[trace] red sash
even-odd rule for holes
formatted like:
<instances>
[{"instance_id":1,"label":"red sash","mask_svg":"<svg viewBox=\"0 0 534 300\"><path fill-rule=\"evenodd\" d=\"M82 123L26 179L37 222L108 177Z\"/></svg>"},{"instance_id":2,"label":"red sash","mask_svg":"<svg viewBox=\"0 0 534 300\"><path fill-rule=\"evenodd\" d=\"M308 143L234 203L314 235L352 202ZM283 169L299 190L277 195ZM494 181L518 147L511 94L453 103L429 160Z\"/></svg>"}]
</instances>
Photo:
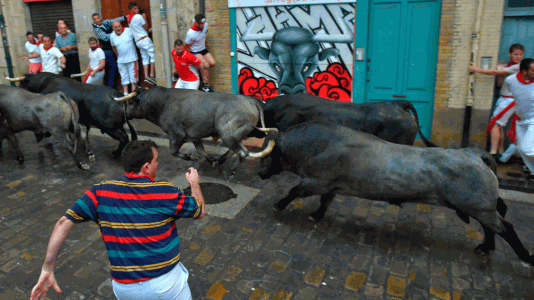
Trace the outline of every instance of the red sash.
<instances>
[{"instance_id":1,"label":"red sash","mask_svg":"<svg viewBox=\"0 0 534 300\"><path fill-rule=\"evenodd\" d=\"M499 119L508 111L515 105L515 101L514 101L511 103L506 107L498 114L494 117L492 118L487 128L486 135L487 136L491 135L491 131L497 120Z\"/></svg>"},{"instance_id":2,"label":"red sash","mask_svg":"<svg viewBox=\"0 0 534 300\"><path fill-rule=\"evenodd\" d=\"M93 70L94 69L90 69L86 75L83 81L83 83L86 83L88 79L89 78L91 73Z\"/></svg>"},{"instance_id":3,"label":"red sash","mask_svg":"<svg viewBox=\"0 0 534 300\"><path fill-rule=\"evenodd\" d=\"M506 132L506 134L509 138L512 143L517 144L516 133L516 121L520 121L521 119L516 115L518 114L514 114L512 120L511 128Z\"/></svg>"}]
</instances>

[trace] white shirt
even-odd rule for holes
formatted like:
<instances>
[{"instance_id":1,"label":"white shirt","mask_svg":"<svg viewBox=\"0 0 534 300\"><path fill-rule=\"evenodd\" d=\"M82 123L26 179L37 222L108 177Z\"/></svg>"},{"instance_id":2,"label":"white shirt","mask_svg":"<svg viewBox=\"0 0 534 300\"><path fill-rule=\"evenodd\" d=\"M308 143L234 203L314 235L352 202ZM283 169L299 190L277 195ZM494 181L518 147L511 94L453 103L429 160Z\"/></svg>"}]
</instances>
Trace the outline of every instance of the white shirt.
<instances>
[{"instance_id":1,"label":"white shirt","mask_svg":"<svg viewBox=\"0 0 534 300\"><path fill-rule=\"evenodd\" d=\"M28 51L30 56L32 55L32 52L40 53L39 46L38 46L27 41L25 44L25 47L27 51ZM39 57L35 58L30 58L29 61L31 63L41 63L41 58Z\"/></svg>"},{"instance_id":2,"label":"white shirt","mask_svg":"<svg viewBox=\"0 0 534 300\"><path fill-rule=\"evenodd\" d=\"M147 32L143 27L146 23L144 19L141 14L135 14L137 15L133 16L130 22L129 27L131 30L133 34L135 41L137 42L143 37L148 37L148 33Z\"/></svg>"},{"instance_id":3,"label":"white shirt","mask_svg":"<svg viewBox=\"0 0 534 300\"><path fill-rule=\"evenodd\" d=\"M523 120L534 119L534 83L526 84L523 83L518 80L516 75L512 75L505 79L505 83L509 84L510 90L514 98L515 102L516 114Z\"/></svg>"},{"instance_id":4,"label":"white shirt","mask_svg":"<svg viewBox=\"0 0 534 300\"><path fill-rule=\"evenodd\" d=\"M90 68L94 70L99 67L100 63L100 60L105 59L105 55L104 51L100 48L96 48L93 52L90 48L89 50ZM105 70L101 70L99 71L103 71Z\"/></svg>"},{"instance_id":5,"label":"white shirt","mask_svg":"<svg viewBox=\"0 0 534 300\"><path fill-rule=\"evenodd\" d=\"M192 52L199 52L205 49L205 44L206 36L208 29L208 23L206 22L202 31L196 31L192 29L189 29L186 35L185 43L189 45L189 51Z\"/></svg>"},{"instance_id":6,"label":"white shirt","mask_svg":"<svg viewBox=\"0 0 534 300\"><path fill-rule=\"evenodd\" d=\"M43 72L48 72L56 74L59 74L58 65L59 63L60 65L60 58L64 56L58 48L54 47L51 47L47 52L44 48L44 44L39 45L39 51L42 61Z\"/></svg>"},{"instance_id":7,"label":"white shirt","mask_svg":"<svg viewBox=\"0 0 534 300\"><path fill-rule=\"evenodd\" d=\"M117 63L127 63L137 61L138 58L135 45L134 43L132 31L128 28L124 28L124 30L119 37L115 32L110 34L110 41L111 45L115 47L117 51L118 56Z\"/></svg>"}]
</instances>

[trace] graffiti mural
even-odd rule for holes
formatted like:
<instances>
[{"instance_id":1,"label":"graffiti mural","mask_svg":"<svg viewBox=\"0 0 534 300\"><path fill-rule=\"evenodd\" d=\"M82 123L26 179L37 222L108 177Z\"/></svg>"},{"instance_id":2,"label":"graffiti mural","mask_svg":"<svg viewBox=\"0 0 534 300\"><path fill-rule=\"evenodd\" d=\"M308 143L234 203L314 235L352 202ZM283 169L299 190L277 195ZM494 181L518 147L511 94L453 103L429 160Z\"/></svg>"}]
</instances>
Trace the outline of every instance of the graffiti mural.
<instances>
[{"instance_id":1,"label":"graffiti mural","mask_svg":"<svg viewBox=\"0 0 534 300\"><path fill-rule=\"evenodd\" d=\"M265 101L280 94L307 93L338 101L351 101L354 53L354 34L356 10L356 3L340 4L277 6L240 8L236 9L237 22L238 81L239 93L261 98Z\"/></svg>"}]
</instances>

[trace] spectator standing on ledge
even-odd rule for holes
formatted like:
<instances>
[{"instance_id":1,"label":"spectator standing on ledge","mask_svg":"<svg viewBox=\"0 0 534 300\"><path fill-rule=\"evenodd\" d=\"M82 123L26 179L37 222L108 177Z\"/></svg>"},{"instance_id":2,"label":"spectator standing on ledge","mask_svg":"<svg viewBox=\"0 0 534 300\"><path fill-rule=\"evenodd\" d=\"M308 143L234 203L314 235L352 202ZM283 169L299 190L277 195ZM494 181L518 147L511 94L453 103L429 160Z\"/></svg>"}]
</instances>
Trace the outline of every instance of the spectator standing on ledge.
<instances>
[{"instance_id":1,"label":"spectator standing on ledge","mask_svg":"<svg viewBox=\"0 0 534 300\"><path fill-rule=\"evenodd\" d=\"M80 73L80 66L78 52L77 41L76 34L70 32L69 34L67 25L63 24L58 27L62 35L57 36L56 41L56 46L65 56L67 61L66 66L63 70L63 75L68 77L72 74Z\"/></svg>"},{"instance_id":2,"label":"spectator standing on ledge","mask_svg":"<svg viewBox=\"0 0 534 300\"><path fill-rule=\"evenodd\" d=\"M106 64L104 81L106 82L106 86L115 88L117 79L117 72L118 68L117 63L117 58L114 52L110 43L110 36L113 32L112 23L116 21L120 21L119 22L127 20L127 17L123 16L115 19L102 20L98 13L94 13L92 16L93 22L93 30L96 36L100 40L100 45L105 54L106 58Z\"/></svg>"},{"instance_id":3,"label":"spectator standing on ledge","mask_svg":"<svg viewBox=\"0 0 534 300\"><path fill-rule=\"evenodd\" d=\"M86 74L84 79L84 83L91 84L100 85L104 84L103 83L105 64L105 56L104 52L98 44L98 40L94 37L90 37L88 41L90 49L89 50L89 57L90 61L88 66L85 72Z\"/></svg>"},{"instance_id":4,"label":"spectator standing on ledge","mask_svg":"<svg viewBox=\"0 0 534 300\"><path fill-rule=\"evenodd\" d=\"M128 6L130 10L128 17L129 26L132 32L137 46L140 50L144 72L145 80L147 82L154 85L156 84L155 73L155 55L153 43L148 34L147 30L152 31L148 27L145 14L139 14L139 8L136 2L130 2ZM149 71L149 66L150 68L150 74Z\"/></svg>"},{"instance_id":5,"label":"spectator standing on ledge","mask_svg":"<svg viewBox=\"0 0 534 300\"><path fill-rule=\"evenodd\" d=\"M177 73L179 77L178 81L175 83L174 88L187 89L192 89L197 90L200 83L198 68L201 74L205 75L207 72L204 66L208 63L204 63L187 51L184 44L182 40L177 39L174 44L174 48L171 52L171 55L175 64L175 70L173 70L174 75Z\"/></svg>"},{"instance_id":6,"label":"spectator standing on ledge","mask_svg":"<svg viewBox=\"0 0 534 300\"><path fill-rule=\"evenodd\" d=\"M37 74L42 72L42 66L41 59L39 53L39 47L40 43L35 39L32 32L29 31L26 33L27 41L25 44L25 49L29 52L29 56L20 58L23 60L29 60L29 74Z\"/></svg>"},{"instance_id":7,"label":"spectator standing on ledge","mask_svg":"<svg viewBox=\"0 0 534 300\"><path fill-rule=\"evenodd\" d=\"M131 84L132 91L135 90L135 85L138 80L137 58L138 59L136 48L134 43L132 31L128 28L124 28L119 21L113 21L113 32L110 37L110 42L113 49L118 58L117 62L118 64L118 68L121 78L124 96L128 94L128 84Z\"/></svg>"},{"instance_id":8,"label":"spectator standing on ledge","mask_svg":"<svg viewBox=\"0 0 534 300\"><path fill-rule=\"evenodd\" d=\"M206 73L203 79L204 83L203 90L207 92L211 91L209 84L209 73L207 68L213 68L216 64L214 59L207 49L205 45L206 41L206 35L208 31L208 24L203 14L197 14L194 19L194 23L192 27L187 31L185 42L189 50L192 54L198 58L203 62L207 63Z\"/></svg>"},{"instance_id":9,"label":"spectator standing on ledge","mask_svg":"<svg viewBox=\"0 0 534 300\"><path fill-rule=\"evenodd\" d=\"M62 292L55 278L54 267L59 250L74 224L89 221L95 222L99 227L107 250L114 294L119 300L162 299L191 299L191 293L187 281L189 273L180 261L179 237L176 228L176 220L180 218L191 218L202 219L205 212L204 200L199 184L199 176L195 168L189 168L185 176L191 187L191 196L187 196L179 189L167 182L158 182L154 180L158 166L158 153L156 144L152 141L131 141L123 150L124 175L112 180L103 182L92 187L59 219L50 238L40 277L31 294L31 300L44 299L49 288L53 287L56 292Z\"/></svg>"},{"instance_id":10,"label":"spectator standing on ledge","mask_svg":"<svg viewBox=\"0 0 534 300\"><path fill-rule=\"evenodd\" d=\"M56 74L59 74L59 66L65 68L66 59L62 53L57 48L52 46L52 41L50 37L44 35L43 40L43 44L39 44L39 54L34 52L31 56L21 58L24 60L35 58L40 56L42 63L42 72L48 72Z\"/></svg>"}]
</instances>

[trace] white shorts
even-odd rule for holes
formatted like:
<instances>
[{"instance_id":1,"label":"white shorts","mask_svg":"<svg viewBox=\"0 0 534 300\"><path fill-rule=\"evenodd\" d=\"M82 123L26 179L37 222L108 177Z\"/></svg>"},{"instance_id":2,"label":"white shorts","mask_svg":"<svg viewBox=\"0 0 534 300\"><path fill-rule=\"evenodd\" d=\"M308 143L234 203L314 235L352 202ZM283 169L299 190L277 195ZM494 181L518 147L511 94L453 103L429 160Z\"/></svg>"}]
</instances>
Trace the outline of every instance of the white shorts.
<instances>
[{"instance_id":1,"label":"white shorts","mask_svg":"<svg viewBox=\"0 0 534 300\"><path fill-rule=\"evenodd\" d=\"M112 280L113 291L118 300L160 299L171 300L191 300L192 298L189 286L187 282L188 276L188 271L180 261L171 271L158 277L146 281L124 284Z\"/></svg>"},{"instance_id":2,"label":"white shorts","mask_svg":"<svg viewBox=\"0 0 534 300\"><path fill-rule=\"evenodd\" d=\"M142 61L143 65L147 65L155 62L155 53L153 43L149 37L147 37L135 43L140 50L140 52L142 59Z\"/></svg>"},{"instance_id":3,"label":"white shorts","mask_svg":"<svg viewBox=\"0 0 534 300\"><path fill-rule=\"evenodd\" d=\"M178 81L175 86L175 88L183 89L187 89L198 90L200 84L200 80L194 81L183 81L182 79L178 79Z\"/></svg>"},{"instance_id":4,"label":"white shorts","mask_svg":"<svg viewBox=\"0 0 534 300\"><path fill-rule=\"evenodd\" d=\"M510 104L515 100L513 98L509 98L499 97L494 112L492 116L492 119L496 116ZM502 127L505 127L508 122L511 116L512 117L515 112L515 106L514 106L501 116L495 123Z\"/></svg>"},{"instance_id":5,"label":"white shorts","mask_svg":"<svg viewBox=\"0 0 534 300\"><path fill-rule=\"evenodd\" d=\"M85 83L88 84L99 85L103 85L103 80L105 73L104 71L99 71L101 72L96 72L93 76L89 76L86 81Z\"/></svg>"},{"instance_id":6,"label":"white shorts","mask_svg":"<svg viewBox=\"0 0 534 300\"><path fill-rule=\"evenodd\" d=\"M126 85L132 83L137 83L138 81L138 74L137 61L133 61L135 62L123 63L118 63L118 68L121 78L121 83L122 85Z\"/></svg>"}]
</instances>

